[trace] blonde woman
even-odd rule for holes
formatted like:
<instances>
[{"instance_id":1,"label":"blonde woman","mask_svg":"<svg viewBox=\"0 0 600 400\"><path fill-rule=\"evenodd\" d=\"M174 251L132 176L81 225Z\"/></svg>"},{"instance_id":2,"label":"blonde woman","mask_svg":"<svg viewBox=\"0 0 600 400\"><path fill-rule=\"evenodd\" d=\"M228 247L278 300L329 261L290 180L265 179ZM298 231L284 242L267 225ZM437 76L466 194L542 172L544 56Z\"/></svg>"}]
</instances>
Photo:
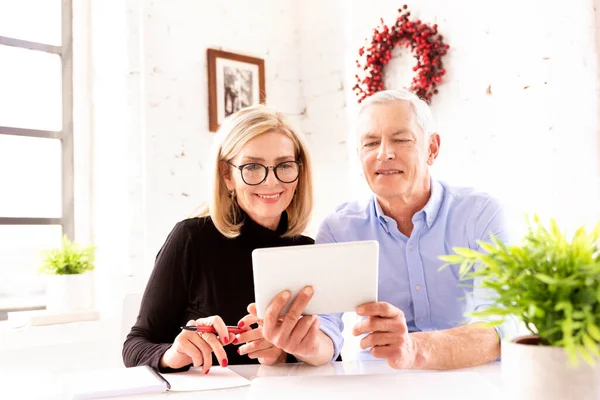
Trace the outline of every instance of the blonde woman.
<instances>
[{"instance_id":1,"label":"blonde woman","mask_svg":"<svg viewBox=\"0 0 600 400\"><path fill-rule=\"evenodd\" d=\"M314 244L313 239L301 235L308 223L312 207L312 190L311 163L302 136L281 114L265 106L259 105L241 110L228 118L217 133L212 154L212 196L210 201L199 210L196 216L177 223L159 253L144 294L138 319L124 343L123 356L125 366L150 365L164 372L182 371L192 366L202 366L205 374L215 362L221 365L257 363L272 364L286 361L288 355L262 336L262 327L253 330L250 325L258 321L246 312L254 310L248 305L254 301L251 253L257 248ZM318 317L301 318L287 335L306 339L304 345L313 347L320 333ZM182 325L195 326L212 326L216 333L181 330ZM225 327L237 323L244 333L236 336ZM280 340L285 336L275 329Z\"/></svg>"}]
</instances>

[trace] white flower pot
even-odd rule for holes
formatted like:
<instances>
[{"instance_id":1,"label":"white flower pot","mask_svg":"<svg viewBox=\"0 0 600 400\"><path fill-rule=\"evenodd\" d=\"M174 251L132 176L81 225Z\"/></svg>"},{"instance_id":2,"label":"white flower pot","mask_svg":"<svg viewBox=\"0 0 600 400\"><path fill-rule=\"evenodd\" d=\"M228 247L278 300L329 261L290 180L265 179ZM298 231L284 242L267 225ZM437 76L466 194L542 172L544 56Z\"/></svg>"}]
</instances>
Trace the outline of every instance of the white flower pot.
<instances>
[{"instance_id":1,"label":"white flower pot","mask_svg":"<svg viewBox=\"0 0 600 400\"><path fill-rule=\"evenodd\" d=\"M575 368L569 362L566 353L562 347L543 346L532 344L537 342L537 336L524 336L502 343L502 360L501 365L504 393L507 399L516 400L521 399L533 400L537 399L552 400L574 399L581 400L600 400L600 359L593 368L582 360Z\"/></svg>"},{"instance_id":2,"label":"white flower pot","mask_svg":"<svg viewBox=\"0 0 600 400\"><path fill-rule=\"evenodd\" d=\"M46 308L49 312L56 313L64 313L84 311L93 309L94 290L93 277L92 271L81 274L63 275L47 275L46 295L47 303Z\"/></svg>"}]
</instances>

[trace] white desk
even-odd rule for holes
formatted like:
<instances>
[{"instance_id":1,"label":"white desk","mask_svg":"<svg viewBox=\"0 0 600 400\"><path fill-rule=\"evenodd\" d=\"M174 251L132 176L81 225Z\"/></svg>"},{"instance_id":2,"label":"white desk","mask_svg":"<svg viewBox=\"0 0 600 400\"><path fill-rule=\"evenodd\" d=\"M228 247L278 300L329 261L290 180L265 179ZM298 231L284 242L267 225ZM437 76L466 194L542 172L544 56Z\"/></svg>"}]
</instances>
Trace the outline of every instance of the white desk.
<instances>
[{"instance_id":1,"label":"white desk","mask_svg":"<svg viewBox=\"0 0 600 400\"><path fill-rule=\"evenodd\" d=\"M198 392L176 392L120 397L113 399L130 400L173 398L173 400L206 398L215 399L272 399L285 400L305 398L317 395L340 394L343 400L358 398L369 400L391 396L396 399L411 398L418 396L419 400L431 398L442 399L491 399L498 398L501 387L500 363L493 363L478 367L454 371L439 372L433 371L395 371L382 361L356 362L351 361L327 364L318 368L302 364L285 364L268 367L257 365L230 366L232 370L246 378L255 382L251 386ZM14 395L6 398L64 400L64 394L60 393L59 376L53 375L49 364L49 371L42 376L24 376L14 375L4 388ZM476 379L465 382L465 376ZM15 391L18 386L21 390ZM269 377L274 379L261 379Z\"/></svg>"},{"instance_id":2,"label":"white desk","mask_svg":"<svg viewBox=\"0 0 600 400\"><path fill-rule=\"evenodd\" d=\"M383 361L364 361L334 363L319 367L313 367L302 364L268 367L244 366L232 367L237 373L255 382L249 387L239 388L226 392L215 391L215 399L228 399L237 394L246 399L268 399L287 400L304 399L316 397L330 398L330 395L339 395L344 400L358 399L368 400L392 398L397 399L459 399L464 400L484 398L488 400L500 399L501 385L500 363L494 363L478 367L454 371L400 371L392 369ZM467 374L477 379L466 385L453 380ZM265 377L273 377L269 383L265 379L253 380ZM287 377L278 382L278 377Z\"/></svg>"}]
</instances>

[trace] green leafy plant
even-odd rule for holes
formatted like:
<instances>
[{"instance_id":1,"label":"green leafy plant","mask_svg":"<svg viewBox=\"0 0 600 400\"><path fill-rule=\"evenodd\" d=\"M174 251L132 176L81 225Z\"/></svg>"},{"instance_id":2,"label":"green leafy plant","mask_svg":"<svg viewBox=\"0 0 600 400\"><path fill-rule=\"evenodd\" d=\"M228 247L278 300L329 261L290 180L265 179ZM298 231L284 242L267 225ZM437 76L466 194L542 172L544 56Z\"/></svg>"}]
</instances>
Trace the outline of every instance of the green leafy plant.
<instances>
[{"instance_id":1,"label":"green leafy plant","mask_svg":"<svg viewBox=\"0 0 600 400\"><path fill-rule=\"evenodd\" d=\"M81 274L94 269L95 251L95 246L80 247L75 243L71 242L65 235L62 239L62 247L45 251L43 253L42 265L39 271L42 273L60 275Z\"/></svg>"},{"instance_id":2,"label":"green leafy plant","mask_svg":"<svg viewBox=\"0 0 600 400\"><path fill-rule=\"evenodd\" d=\"M453 248L455 254L441 256L440 259L446 262L441 268L460 263L459 274L462 280L480 279L480 287L490 289L494 294L492 307L469 314L476 317L494 317L499 319L490 324L500 324L510 315L523 321L528 330L539 337L541 345L564 347L571 363L578 364L578 353L591 366L600 356L600 251L599 246L600 222L591 233L583 227L579 228L570 240L559 228L555 220L551 218L548 230L536 215L531 223L528 219L528 231L520 245L506 245L493 236L492 243L478 242L484 251L480 252L467 248Z\"/></svg>"}]
</instances>

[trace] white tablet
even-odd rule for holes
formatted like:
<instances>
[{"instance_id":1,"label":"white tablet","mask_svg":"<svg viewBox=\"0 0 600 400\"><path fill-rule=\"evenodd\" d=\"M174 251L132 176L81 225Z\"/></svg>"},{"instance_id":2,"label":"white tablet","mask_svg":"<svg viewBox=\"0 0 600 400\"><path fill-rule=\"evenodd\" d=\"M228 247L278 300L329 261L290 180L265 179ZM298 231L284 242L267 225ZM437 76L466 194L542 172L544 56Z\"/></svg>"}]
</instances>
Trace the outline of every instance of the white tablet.
<instances>
[{"instance_id":1,"label":"white tablet","mask_svg":"<svg viewBox=\"0 0 600 400\"><path fill-rule=\"evenodd\" d=\"M277 294L285 290L290 290L293 300L303 287L311 284L314 289L314 294L303 314L307 315L354 311L358 305L377 300L379 247L377 241L360 241L353 242L295 246L255 249L252 254L255 298L258 317L263 318L266 308Z\"/></svg>"}]
</instances>

